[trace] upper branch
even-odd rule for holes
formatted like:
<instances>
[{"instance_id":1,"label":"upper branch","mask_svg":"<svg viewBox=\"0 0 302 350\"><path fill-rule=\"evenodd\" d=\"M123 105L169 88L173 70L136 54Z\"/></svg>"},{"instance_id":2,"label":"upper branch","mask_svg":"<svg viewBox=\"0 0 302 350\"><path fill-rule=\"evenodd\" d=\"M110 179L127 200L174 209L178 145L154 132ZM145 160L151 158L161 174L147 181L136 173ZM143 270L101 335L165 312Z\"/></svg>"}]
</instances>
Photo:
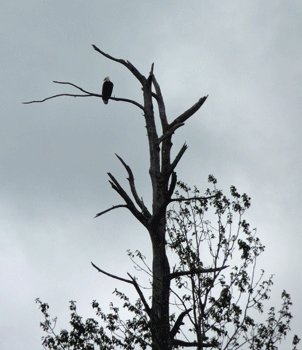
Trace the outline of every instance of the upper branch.
<instances>
[{"instance_id":1,"label":"upper branch","mask_svg":"<svg viewBox=\"0 0 302 350\"><path fill-rule=\"evenodd\" d=\"M153 84L155 88L156 94L156 99L158 106L160 119L161 121L163 132L164 133L167 131L168 123L166 115L165 106L164 101L162 96L160 87L153 73L152 80ZM160 143L162 141L161 139Z\"/></svg>"},{"instance_id":2,"label":"upper branch","mask_svg":"<svg viewBox=\"0 0 302 350\"><path fill-rule=\"evenodd\" d=\"M122 59L118 59L111 56L100 50L97 46L93 45L92 45L95 50L101 54L109 59L119 63L123 65L128 68L135 77L140 81L143 86L146 80L146 79L131 63Z\"/></svg>"},{"instance_id":3,"label":"upper branch","mask_svg":"<svg viewBox=\"0 0 302 350\"><path fill-rule=\"evenodd\" d=\"M194 114L197 112L200 107L201 107L208 97L208 95L202 98L190 108L174 120L170 125L170 127L174 126L176 124L183 123Z\"/></svg>"},{"instance_id":4,"label":"upper branch","mask_svg":"<svg viewBox=\"0 0 302 350\"><path fill-rule=\"evenodd\" d=\"M40 100L35 101L23 102L23 104L40 103L50 99L63 96L78 97L102 97L102 95L89 92L78 86L74 84L69 82L65 82L53 81L55 83L59 84L70 85L81 91L85 93L85 95L67 94L59 94ZM122 98L110 97L111 100L120 101L130 103L135 105L144 111L144 107L140 104L137 102L133 100L127 99Z\"/></svg>"}]
</instances>

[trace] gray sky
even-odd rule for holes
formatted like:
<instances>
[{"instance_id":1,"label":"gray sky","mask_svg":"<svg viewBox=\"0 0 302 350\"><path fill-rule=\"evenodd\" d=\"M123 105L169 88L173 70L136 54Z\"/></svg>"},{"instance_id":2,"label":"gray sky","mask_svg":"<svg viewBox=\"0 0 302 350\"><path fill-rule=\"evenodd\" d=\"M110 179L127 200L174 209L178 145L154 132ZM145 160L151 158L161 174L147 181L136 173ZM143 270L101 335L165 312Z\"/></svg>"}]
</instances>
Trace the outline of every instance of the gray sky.
<instances>
[{"instance_id":1,"label":"gray sky","mask_svg":"<svg viewBox=\"0 0 302 350\"><path fill-rule=\"evenodd\" d=\"M275 276L269 306L279 307L281 291L285 289L291 294L293 303L292 333L279 349L289 350L292 335L302 329L301 272L301 58L301 2L276 0L215 2L211 1L63 1L40 2L15 0L0 5L1 59L0 200L0 282L0 349L7 350L21 348L25 350L41 349L39 324L42 317L34 301L37 297L50 304L50 314L59 318L58 329L66 326L69 318L68 300L77 300L80 314L91 317L90 304L93 299L98 299L106 312L109 301L117 301L111 294L115 287L137 297L129 287L98 274L90 265L91 260L106 271L124 276L133 270L125 249L140 249L150 259L150 246L147 233L124 209L113 211L101 218L93 220L94 214L122 202L107 182L107 171L113 173L123 185L127 185L126 174L113 153L119 154L132 167L140 194L150 204L150 181L148 177L147 140L143 118L136 106L110 101L106 107L100 99L63 97L40 104L22 105L22 101L40 99L62 92L77 93L70 87L53 84L53 80L68 81L92 92L101 93L102 80L108 75L114 83L114 96L141 100L141 89L134 77L122 66L106 59L93 50L91 44L116 57L130 60L144 75L148 74L151 63L155 61L155 75L161 85L170 122L201 97L210 94L205 104L174 136L174 154L186 140L189 147L178 167L179 178L191 185L196 184L203 192L207 187L207 174L214 174L225 191L232 185L252 196L252 206L247 217L252 227L256 227L266 249L257 266Z\"/></svg>"}]
</instances>

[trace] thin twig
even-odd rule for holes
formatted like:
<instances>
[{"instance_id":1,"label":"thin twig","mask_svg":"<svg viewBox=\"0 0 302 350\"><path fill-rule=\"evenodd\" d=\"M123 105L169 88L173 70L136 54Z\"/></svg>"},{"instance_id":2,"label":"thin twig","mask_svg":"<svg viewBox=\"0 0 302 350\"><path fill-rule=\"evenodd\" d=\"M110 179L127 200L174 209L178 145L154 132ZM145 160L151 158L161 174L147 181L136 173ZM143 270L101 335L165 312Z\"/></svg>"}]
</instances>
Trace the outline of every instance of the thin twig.
<instances>
[{"instance_id":1,"label":"thin twig","mask_svg":"<svg viewBox=\"0 0 302 350\"><path fill-rule=\"evenodd\" d=\"M112 206L112 207L97 214L96 214L94 218L96 218L112 210L123 207L125 208L129 208L128 207L127 205L114 205L116 206Z\"/></svg>"},{"instance_id":2,"label":"thin twig","mask_svg":"<svg viewBox=\"0 0 302 350\"><path fill-rule=\"evenodd\" d=\"M91 261L92 266L98 270L100 272L112 278L128 283L132 284L134 283L130 280L125 279L109 273L107 272L106 272L98 267L93 263Z\"/></svg>"}]
</instances>

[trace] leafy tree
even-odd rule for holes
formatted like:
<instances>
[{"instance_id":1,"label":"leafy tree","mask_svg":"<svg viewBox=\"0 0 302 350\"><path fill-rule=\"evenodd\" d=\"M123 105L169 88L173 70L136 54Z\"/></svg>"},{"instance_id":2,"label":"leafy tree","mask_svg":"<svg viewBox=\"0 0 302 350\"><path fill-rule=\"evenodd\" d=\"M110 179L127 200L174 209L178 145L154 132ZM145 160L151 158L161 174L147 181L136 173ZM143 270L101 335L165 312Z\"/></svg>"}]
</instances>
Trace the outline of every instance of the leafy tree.
<instances>
[{"instance_id":1,"label":"leafy tree","mask_svg":"<svg viewBox=\"0 0 302 350\"><path fill-rule=\"evenodd\" d=\"M250 199L246 194L240 195L235 187L231 187L231 199L227 198L216 186L216 179L212 176L208 177L214 188L201 195L195 187L192 192L185 183L177 182L176 167L187 148L186 142L171 161L172 137L174 132L199 110L209 96L202 97L195 104L169 123L166 115L165 106L160 87L155 77L153 63L148 77L144 76L128 61L112 57L93 45L96 51L107 58L123 65L134 75L141 85L143 93L143 105L130 99L111 97L110 99L132 104L142 110L146 125L149 147L150 167L149 172L152 185L152 209L148 209L137 192L132 170L121 157L117 156L127 173L132 197L123 188L112 174L108 173L110 185L120 196L124 202L99 213L96 217L119 208L126 208L148 230L152 246L152 268L148 267L141 252L129 253L131 259L139 258L143 266L137 263L137 267L150 273L152 277L151 285L152 291L150 306L135 277L128 274L129 280L109 273L92 264L98 271L111 277L133 285L139 296L139 300L132 304L126 295L116 290L115 294L124 301L123 307L133 314L133 318L125 321L120 318L119 309L110 303L111 312L105 315L97 301L93 301L92 306L102 321L103 325L90 318L85 321L77 314L75 301L70 302L72 331L62 330L59 334L55 333L56 319L51 319L48 313L48 305L37 299L45 320L41 325L48 334L43 340L43 346L47 349L94 349L96 345L101 349L112 349L118 347L126 349L133 349L138 346L144 349L150 347L155 350L163 350L179 347L191 347L217 349L237 349L247 344L252 349L277 349L275 343L288 333L291 316L289 311L290 297L285 291L282 295L283 304L277 318L275 309L271 309L266 324L257 324L249 312L254 309L263 312L263 302L268 296L272 280L263 281L263 273L257 280L255 272L256 260L264 248L247 222L241 218L245 211L250 205ZM54 82L73 86L84 94L63 94L52 96L41 101L32 101L27 103L40 102L60 96L87 97L102 97L102 95L89 92L69 82ZM156 127L153 101L156 102L162 130L160 137ZM213 209L212 215L217 221L217 228L204 216ZM237 228L234 233L233 225L234 215L238 216ZM241 262L232 266L227 265L231 259ZM175 263L174 268L170 269L169 259ZM240 252L239 261L235 256L238 250ZM190 337L185 335L186 330L191 333ZM300 340L295 336L294 345ZM229 270L229 277L223 274Z\"/></svg>"}]
</instances>

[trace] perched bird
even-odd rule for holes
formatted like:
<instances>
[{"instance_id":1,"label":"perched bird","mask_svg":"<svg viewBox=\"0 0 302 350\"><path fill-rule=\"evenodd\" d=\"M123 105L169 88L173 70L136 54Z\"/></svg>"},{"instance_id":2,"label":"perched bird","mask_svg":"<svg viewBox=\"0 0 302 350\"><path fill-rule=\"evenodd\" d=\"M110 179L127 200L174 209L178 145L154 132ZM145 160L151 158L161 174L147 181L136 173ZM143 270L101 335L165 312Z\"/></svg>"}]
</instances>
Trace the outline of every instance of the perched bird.
<instances>
[{"instance_id":1,"label":"perched bird","mask_svg":"<svg viewBox=\"0 0 302 350\"><path fill-rule=\"evenodd\" d=\"M110 80L109 77L106 77L104 80L104 81L102 89L102 98L105 104L108 104L108 101L111 96L113 89L113 84Z\"/></svg>"}]
</instances>

